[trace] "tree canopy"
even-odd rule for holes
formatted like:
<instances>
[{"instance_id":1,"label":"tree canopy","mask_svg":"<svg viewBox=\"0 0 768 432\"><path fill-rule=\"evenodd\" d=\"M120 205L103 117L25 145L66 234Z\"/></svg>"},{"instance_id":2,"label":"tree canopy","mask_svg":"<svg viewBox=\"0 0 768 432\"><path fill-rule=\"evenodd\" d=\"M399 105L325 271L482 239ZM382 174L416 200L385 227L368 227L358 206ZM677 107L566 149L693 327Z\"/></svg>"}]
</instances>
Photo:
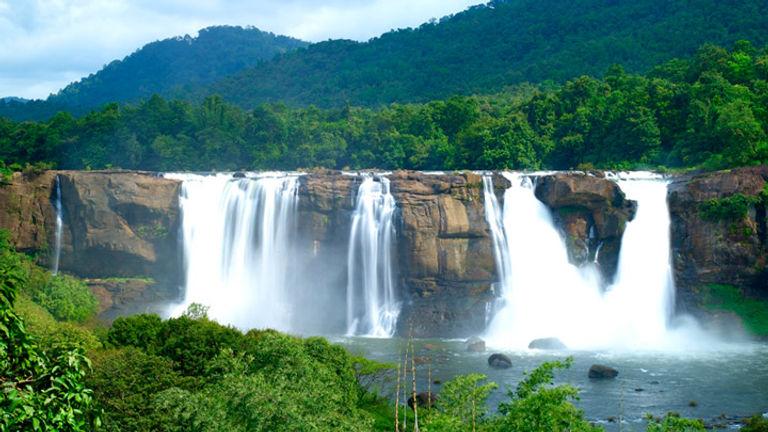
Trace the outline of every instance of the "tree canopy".
<instances>
[{"instance_id":1,"label":"tree canopy","mask_svg":"<svg viewBox=\"0 0 768 432\"><path fill-rule=\"evenodd\" d=\"M691 58L670 60L643 74L631 74L619 65L610 66L602 79L583 75L559 85L521 85L491 96L457 96L420 104L393 104L386 107L292 108L280 103L260 105L248 111L213 95L199 104L155 96L134 105L110 104L79 118L63 112L44 122L16 122L0 119L0 160L18 167L43 162L67 169L119 168L153 170L196 170L293 169L317 167L443 170L448 169L494 169L680 167L724 168L768 161L768 51L741 40L730 49L705 44Z\"/></svg>"}]
</instances>

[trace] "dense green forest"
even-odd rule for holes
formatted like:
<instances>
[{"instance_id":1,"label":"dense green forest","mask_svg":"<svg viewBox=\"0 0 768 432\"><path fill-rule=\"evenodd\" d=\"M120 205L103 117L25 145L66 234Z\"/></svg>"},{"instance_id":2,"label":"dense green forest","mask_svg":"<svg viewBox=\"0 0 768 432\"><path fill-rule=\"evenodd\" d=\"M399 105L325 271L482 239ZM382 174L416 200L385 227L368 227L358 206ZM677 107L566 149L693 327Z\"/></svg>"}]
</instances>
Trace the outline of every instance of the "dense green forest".
<instances>
[{"instance_id":1,"label":"dense green forest","mask_svg":"<svg viewBox=\"0 0 768 432\"><path fill-rule=\"evenodd\" d=\"M671 58L689 56L703 43L729 46L739 39L750 40L759 45L768 43L768 3L760 1L677 0L660 2L653 0L621 1L601 0L497 0L416 28L390 32L368 42L333 41L317 44L254 68L247 69L200 91L198 95L219 94L226 100L250 109L262 102L283 102L293 105L341 106L345 104L373 106L395 102L425 102L458 94L466 95L495 93L512 84L550 80L559 83L583 75L600 76L611 64L620 63L630 72L641 73Z\"/></svg>"},{"instance_id":2,"label":"dense green forest","mask_svg":"<svg viewBox=\"0 0 768 432\"><path fill-rule=\"evenodd\" d=\"M167 39L148 44L121 60L115 60L96 73L69 85L56 94L43 101L0 100L0 116L28 119L47 119L59 111L68 111L78 116L109 102L134 102L158 94L169 96L187 93L192 88L218 80L286 52L306 46L306 42L284 36L279 36L252 28L219 26L202 29L196 37L187 36Z\"/></svg>"},{"instance_id":3,"label":"dense green forest","mask_svg":"<svg viewBox=\"0 0 768 432\"><path fill-rule=\"evenodd\" d=\"M584 75L600 77L612 63L622 64L629 73L645 73L652 67L676 57L691 56L705 42L728 47L741 38L761 46L768 42L768 3L760 1L674 0L661 2L654 0L620 1L612 0L495 0L417 27L392 31L366 42L332 40L289 51L304 44L296 40L273 36L254 29L218 28L203 30L197 39L177 38L150 44L120 62L114 62L98 73L73 84L45 101L0 104L0 115L16 119L47 119L58 111L68 111L78 115L109 102L132 102L155 93L198 102L209 95L218 94L231 103L249 110L265 102L283 102L290 106L342 107L346 105L377 107L392 103L427 102L456 95L493 94L520 83L551 81L558 83ZM284 51L272 61L262 61Z\"/></svg>"},{"instance_id":4,"label":"dense green forest","mask_svg":"<svg viewBox=\"0 0 768 432\"><path fill-rule=\"evenodd\" d=\"M0 230L0 431L161 431L165 432L266 431L393 431L395 416L412 428L417 420L423 432L448 432L467 430L491 432L581 432L602 430L588 422L574 403L579 391L571 385L553 385L554 372L571 365L571 359L545 363L522 378L493 413L487 408L486 399L498 386L479 373L455 377L439 387L439 397L433 406L408 408L402 398L394 411L396 388L405 388L416 369L412 359L410 368L372 362L317 337L302 339L269 330L241 331L207 319L205 306L193 305L180 317L163 320L155 315L145 314L119 318L108 327L94 319L96 300L84 282L70 276L54 276L8 246L8 233ZM649 418L648 432L704 432L703 422L670 415L662 419ZM768 426L768 421L756 415L741 431L758 432ZM413 359L417 349L412 341L401 348Z\"/></svg>"},{"instance_id":5,"label":"dense green forest","mask_svg":"<svg viewBox=\"0 0 768 432\"><path fill-rule=\"evenodd\" d=\"M436 169L492 169L680 167L719 168L768 162L768 51L741 40L731 50L705 44L692 58L671 60L642 75L630 74L617 65L609 68L602 79L582 76L558 86L521 86L490 96L453 97L422 104L394 104L380 109L349 107L329 109L288 107L283 104L264 104L247 111L214 96L199 104L154 97L135 105L112 104L80 118L61 112L47 122L16 122L0 119L0 160L19 169L27 164L46 163L65 169L115 168L157 170L209 170L329 168Z\"/></svg>"}]
</instances>

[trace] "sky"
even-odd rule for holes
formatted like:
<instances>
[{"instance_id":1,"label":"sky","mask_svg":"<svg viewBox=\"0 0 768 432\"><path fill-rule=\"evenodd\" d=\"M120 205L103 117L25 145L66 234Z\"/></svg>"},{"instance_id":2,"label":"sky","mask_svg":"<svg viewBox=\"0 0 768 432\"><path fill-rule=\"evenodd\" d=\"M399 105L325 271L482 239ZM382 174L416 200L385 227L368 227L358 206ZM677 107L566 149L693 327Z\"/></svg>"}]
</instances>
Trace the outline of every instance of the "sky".
<instances>
[{"instance_id":1,"label":"sky","mask_svg":"<svg viewBox=\"0 0 768 432\"><path fill-rule=\"evenodd\" d=\"M462 11L471 5L485 2L476 0L0 0L0 97L13 96L28 98L44 98L72 82L97 71L114 59L121 59L149 42L174 36L195 35L199 29L214 25L232 25L249 26L314 42L342 38L364 41L392 29L417 26L431 19Z\"/></svg>"}]
</instances>

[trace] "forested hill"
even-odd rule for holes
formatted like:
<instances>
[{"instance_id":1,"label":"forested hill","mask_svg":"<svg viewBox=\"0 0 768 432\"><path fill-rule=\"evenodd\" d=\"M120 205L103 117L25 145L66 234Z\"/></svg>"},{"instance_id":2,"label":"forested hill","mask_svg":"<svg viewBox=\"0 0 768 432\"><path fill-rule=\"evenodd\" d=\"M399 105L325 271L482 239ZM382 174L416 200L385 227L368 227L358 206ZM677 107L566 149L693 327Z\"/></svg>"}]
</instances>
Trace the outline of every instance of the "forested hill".
<instances>
[{"instance_id":1,"label":"forested hill","mask_svg":"<svg viewBox=\"0 0 768 432\"><path fill-rule=\"evenodd\" d=\"M320 109L316 107L292 108L282 104L264 104L246 111L214 95L196 103L154 97L135 105L112 104L78 119L64 112L45 122L13 122L0 118L0 175L55 166L65 169L114 168L179 171L302 169L308 167L444 170L449 169L546 169L589 168L634 169L664 166L714 169L768 163L768 49L755 47L747 41L739 41L730 50L705 44L693 57L666 62L643 75L626 73L620 66L611 66L600 79L582 75L559 86L525 86L488 96L457 96L422 104L395 104L382 108L350 107Z\"/></svg>"},{"instance_id":2,"label":"forested hill","mask_svg":"<svg viewBox=\"0 0 768 432\"><path fill-rule=\"evenodd\" d=\"M708 43L731 47L736 40L751 40L757 47L768 43L768 2L761 0L736 1L728 0L497 0L415 28L393 31L364 43L345 40L335 40L309 45L307 49L291 50L307 45L300 41L251 29L216 27L203 30L197 38L175 38L150 44L123 60L114 62L99 72L73 84L47 100L24 103L0 101L0 115L15 119L47 119L60 110L80 115L109 102L133 102L156 94L199 101L212 94L222 95L225 101L250 109L263 102L283 102L295 106L337 107L346 105L377 106L395 102L424 102L460 94L493 94L514 83L554 81L560 83L581 75L601 76L611 64L622 64L628 72L642 73L668 59L692 55L699 46Z\"/></svg>"},{"instance_id":3,"label":"forested hill","mask_svg":"<svg viewBox=\"0 0 768 432\"><path fill-rule=\"evenodd\" d=\"M492 2L414 29L394 31L365 43L329 40L239 73L198 92L199 97L216 94L243 107L252 107L262 101L281 101L294 105L341 106L345 104L372 106L394 102L422 102L458 94L495 93L510 84L522 82L563 81L583 74L599 76L612 64L622 64L629 72L642 72L671 58L691 55L703 43L712 43L727 46L740 39L749 40L759 46L768 42L768 1L693 0L509 0Z\"/></svg>"},{"instance_id":4,"label":"forested hill","mask_svg":"<svg viewBox=\"0 0 768 432\"><path fill-rule=\"evenodd\" d=\"M306 46L306 42L284 36L279 36L253 28L218 26L200 30L197 37L186 36L167 39L148 44L122 60L115 60L96 73L71 84L45 101L30 102L13 100L0 100L0 115L20 119L35 119L48 118L60 110L80 115L109 102L133 102L157 94L168 96L176 96L187 93L190 87L210 83L291 50Z\"/></svg>"}]
</instances>

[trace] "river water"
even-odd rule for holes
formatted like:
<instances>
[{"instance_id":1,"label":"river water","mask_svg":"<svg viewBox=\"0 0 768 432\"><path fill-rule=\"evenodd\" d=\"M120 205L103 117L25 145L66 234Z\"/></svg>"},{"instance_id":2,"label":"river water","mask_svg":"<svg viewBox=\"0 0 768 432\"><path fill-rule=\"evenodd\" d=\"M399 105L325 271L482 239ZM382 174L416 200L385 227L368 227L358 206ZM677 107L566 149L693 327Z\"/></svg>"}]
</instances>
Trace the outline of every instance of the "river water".
<instances>
[{"instance_id":1,"label":"river water","mask_svg":"<svg viewBox=\"0 0 768 432\"><path fill-rule=\"evenodd\" d=\"M419 360L426 363L418 367L417 374L419 391L427 391L427 369L431 369L432 379L444 382L459 374L483 373L500 388L492 394L488 402L492 408L507 399L506 390L515 388L525 373L545 361L560 360L572 355L574 361L570 369L557 371L554 382L575 385L580 391L576 405L585 411L586 418L610 431L645 431L645 414L661 416L670 411L676 412L683 416L702 419L716 430L732 430L739 419L768 411L768 344L760 343L721 344L717 348L695 351L624 351L620 352L578 351L542 351L538 350L467 352L463 340L416 340L414 346ZM402 339L343 338L335 340L354 352L376 360L396 363L407 342ZM618 378L611 380L592 380L587 377L587 371L592 364L604 364L619 370ZM512 359L512 367L505 370L490 369L486 361L492 352L502 352ZM440 385L432 384L432 391L439 394Z\"/></svg>"}]
</instances>

